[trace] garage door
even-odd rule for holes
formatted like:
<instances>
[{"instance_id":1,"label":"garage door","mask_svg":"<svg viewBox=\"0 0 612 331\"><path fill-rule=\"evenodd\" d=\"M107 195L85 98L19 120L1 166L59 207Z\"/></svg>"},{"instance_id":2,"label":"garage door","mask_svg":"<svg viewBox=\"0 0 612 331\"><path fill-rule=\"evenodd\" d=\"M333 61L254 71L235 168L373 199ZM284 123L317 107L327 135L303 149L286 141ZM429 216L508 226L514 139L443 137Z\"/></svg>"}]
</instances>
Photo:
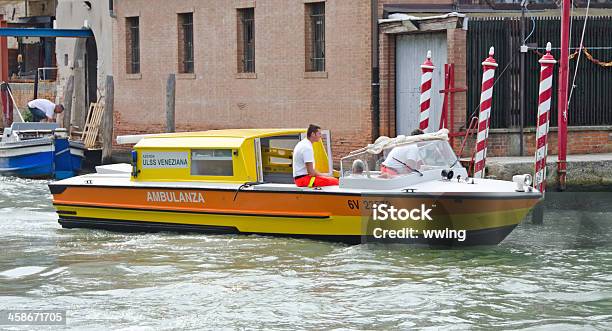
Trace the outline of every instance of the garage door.
<instances>
[{"instance_id":1,"label":"garage door","mask_svg":"<svg viewBox=\"0 0 612 331\"><path fill-rule=\"evenodd\" d=\"M446 33L428 33L424 34L410 34L397 36L396 45L396 133L406 135L419 126L421 65L426 57L427 50L432 50L432 61L436 68L433 73L432 82L429 132L438 130L439 126L443 96L438 91L444 88L444 65L447 61L447 54Z\"/></svg>"}]
</instances>

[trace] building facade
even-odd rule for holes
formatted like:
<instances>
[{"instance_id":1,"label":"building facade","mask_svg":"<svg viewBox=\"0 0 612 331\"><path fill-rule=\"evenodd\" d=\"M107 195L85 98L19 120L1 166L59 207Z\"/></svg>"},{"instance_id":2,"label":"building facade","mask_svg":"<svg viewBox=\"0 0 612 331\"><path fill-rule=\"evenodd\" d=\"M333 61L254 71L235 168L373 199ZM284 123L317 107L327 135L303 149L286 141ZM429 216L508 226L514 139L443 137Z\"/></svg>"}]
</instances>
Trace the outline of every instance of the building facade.
<instances>
[{"instance_id":1,"label":"building facade","mask_svg":"<svg viewBox=\"0 0 612 331\"><path fill-rule=\"evenodd\" d=\"M87 110L90 102L95 102L101 97L105 95L105 81L107 75L113 75L113 34L114 14L112 6L113 1L97 1L59 0L56 10L56 27L62 29L78 29L87 28L91 30L94 36L93 38L57 38L56 45L56 59L59 75L57 87L58 96L68 95L64 91L70 76L74 79L74 90L71 100L58 100L64 103L72 103L71 123L79 127L83 127L87 114Z\"/></svg>"},{"instance_id":2,"label":"building facade","mask_svg":"<svg viewBox=\"0 0 612 331\"><path fill-rule=\"evenodd\" d=\"M115 78L115 134L164 132L166 126L165 103L166 82L170 74L176 74L176 131L232 128L271 128L304 127L313 122L331 130L334 142L333 151L336 157L371 142L371 7L367 0L332 0L315 2L306 0L220 1L209 2L193 1L144 1L121 1L116 3L117 18L114 25L113 70Z\"/></svg>"},{"instance_id":3,"label":"building facade","mask_svg":"<svg viewBox=\"0 0 612 331\"><path fill-rule=\"evenodd\" d=\"M468 95L464 89L480 75L467 69L469 23L471 16L520 16L519 2L488 1L332 0L281 0L187 1L115 1L112 56L115 85L115 135L164 132L166 128L165 97L168 75L176 74L176 131L257 127L304 127L313 122L332 131L334 159L383 135L393 136L408 133L416 126L421 65L428 50L432 50L435 67L430 130L436 130L439 126L443 95L437 92L444 87L444 64L453 64L455 91L449 95L453 110L447 114L446 124L457 136L454 141L455 148L461 144L468 116ZM570 123L568 153L611 152L610 128L572 128ZM489 156L517 155L518 128L491 129ZM524 155L533 154L533 129L526 128L524 132ZM549 2L550 12L542 11L538 15L558 15L554 1ZM496 91L498 99L515 97L503 91ZM554 127L551 136L551 153L556 152ZM403 18L393 20L397 13L408 14ZM475 142L469 140L465 157ZM443 15L458 10L461 14Z\"/></svg>"}]
</instances>

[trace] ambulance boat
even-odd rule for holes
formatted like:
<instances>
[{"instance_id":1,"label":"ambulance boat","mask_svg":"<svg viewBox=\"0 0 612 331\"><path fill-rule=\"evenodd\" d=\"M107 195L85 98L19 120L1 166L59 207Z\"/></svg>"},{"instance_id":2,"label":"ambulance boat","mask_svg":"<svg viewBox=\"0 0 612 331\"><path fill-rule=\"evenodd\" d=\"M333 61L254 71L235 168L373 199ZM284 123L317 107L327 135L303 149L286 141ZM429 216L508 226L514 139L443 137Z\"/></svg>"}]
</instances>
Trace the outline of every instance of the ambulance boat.
<instances>
[{"instance_id":1,"label":"ambulance boat","mask_svg":"<svg viewBox=\"0 0 612 331\"><path fill-rule=\"evenodd\" d=\"M470 178L449 145L446 130L417 136L382 137L373 143L340 159L340 172L332 169L330 132L324 132L322 141L314 144L316 170L339 177L339 186L316 188L298 187L293 183L291 161L293 148L307 133L302 129L237 129L199 132L119 137L118 142L139 140L133 148L131 164L117 164L98 167L96 173L66 179L49 184L61 226L65 228L88 228L135 232L173 231L219 234L252 234L319 239L355 244L371 242L395 242L450 246L498 244L514 229L542 196L538 191L530 187L530 175L517 175L514 182L489 179ZM390 150L405 145L412 145L418 149L418 160L395 177L381 174L380 164Z\"/></svg>"}]
</instances>

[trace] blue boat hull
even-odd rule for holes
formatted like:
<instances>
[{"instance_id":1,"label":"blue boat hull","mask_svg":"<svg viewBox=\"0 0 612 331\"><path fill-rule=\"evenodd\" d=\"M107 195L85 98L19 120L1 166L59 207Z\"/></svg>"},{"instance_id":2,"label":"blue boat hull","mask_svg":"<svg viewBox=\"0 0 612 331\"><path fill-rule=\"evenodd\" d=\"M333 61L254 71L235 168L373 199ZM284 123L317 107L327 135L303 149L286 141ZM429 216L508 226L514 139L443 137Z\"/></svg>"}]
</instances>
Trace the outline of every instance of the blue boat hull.
<instances>
[{"instance_id":1,"label":"blue boat hull","mask_svg":"<svg viewBox=\"0 0 612 331\"><path fill-rule=\"evenodd\" d=\"M77 144L71 144L68 139L58 138L53 139L37 139L37 141L28 141L5 144L0 144L0 175L9 176L14 176L28 178L49 178L62 179L74 176L80 171L83 158L83 148Z\"/></svg>"}]
</instances>

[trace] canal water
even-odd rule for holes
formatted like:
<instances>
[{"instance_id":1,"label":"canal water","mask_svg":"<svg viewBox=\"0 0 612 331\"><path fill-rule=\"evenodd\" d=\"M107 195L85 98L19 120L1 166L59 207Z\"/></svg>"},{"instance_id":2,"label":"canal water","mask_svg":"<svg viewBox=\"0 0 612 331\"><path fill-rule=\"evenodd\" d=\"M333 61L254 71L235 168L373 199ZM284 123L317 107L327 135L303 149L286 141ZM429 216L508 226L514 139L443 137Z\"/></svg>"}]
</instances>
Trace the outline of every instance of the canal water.
<instances>
[{"instance_id":1,"label":"canal water","mask_svg":"<svg viewBox=\"0 0 612 331\"><path fill-rule=\"evenodd\" d=\"M446 250L402 246L368 245L351 246L306 240L232 235L124 234L82 229L62 229L57 222L46 182L0 177L0 309L59 309L67 311L67 329L181 329L410 329L418 327L437 329L515 329L548 330L612 329L612 198L610 193L568 193L558 196L550 193L543 226L524 221L500 246ZM0 329L17 328L0 325Z\"/></svg>"}]
</instances>

